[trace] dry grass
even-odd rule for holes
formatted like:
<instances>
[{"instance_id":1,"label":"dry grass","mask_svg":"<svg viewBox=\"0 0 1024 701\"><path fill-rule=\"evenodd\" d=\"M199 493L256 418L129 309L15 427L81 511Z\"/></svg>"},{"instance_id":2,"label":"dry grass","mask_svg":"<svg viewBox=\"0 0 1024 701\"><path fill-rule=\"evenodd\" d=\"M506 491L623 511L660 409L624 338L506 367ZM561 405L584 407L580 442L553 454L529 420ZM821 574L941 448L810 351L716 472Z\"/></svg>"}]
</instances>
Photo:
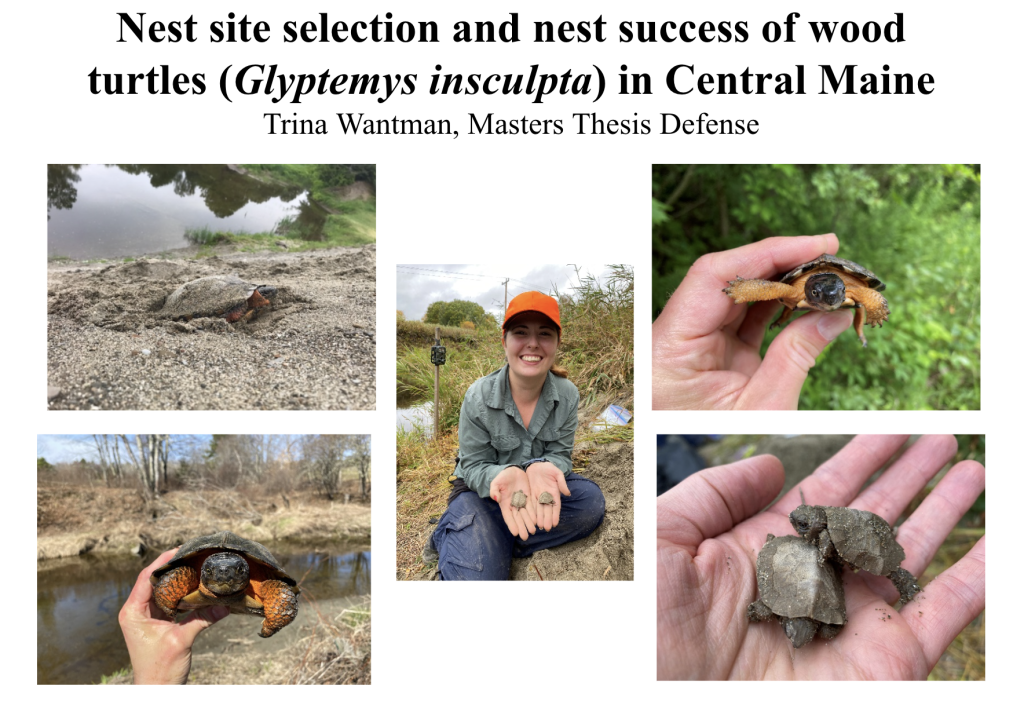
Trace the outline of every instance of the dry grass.
<instances>
[{"instance_id":1,"label":"dry grass","mask_svg":"<svg viewBox=\"0 0 1024 701\"><path fill-rule=\"evenodd\" d=\"M408 579L417 573L422 562L423 535L429 528L429 519L443 515L447 505L447 497L450 490L448 479L454 469L454 463L458 448L457 434L453 432L443 433L437 441L429 441L416 434L400 434L398 442L397 511L397 576L399 580Z\"/></svg>"},{"instance_id":2,"label":"dry grass","mask_svg":"<svg viewBox=\"0 0 1024 701\"><path fill-rule=\"evenodd\" d=\"M370 598L368 595L360 608L347 608L332 619L324 618L317 610L318 624L311 634L297 643L297 647L304 650L301 658L287 675L276 682L283 684L351 685L371 683L371 631Z\"/></svg>"}]
</instances>

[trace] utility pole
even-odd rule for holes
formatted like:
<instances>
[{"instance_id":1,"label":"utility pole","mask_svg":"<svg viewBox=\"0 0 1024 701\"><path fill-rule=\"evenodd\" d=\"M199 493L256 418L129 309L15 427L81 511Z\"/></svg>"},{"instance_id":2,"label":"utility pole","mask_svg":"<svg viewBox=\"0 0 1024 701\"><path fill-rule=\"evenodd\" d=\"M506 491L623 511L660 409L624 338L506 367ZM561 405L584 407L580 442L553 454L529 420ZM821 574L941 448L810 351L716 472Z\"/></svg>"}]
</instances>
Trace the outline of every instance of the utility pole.
<instances>
[{"instance_id":1,"label":"utility pole","mask_svg":"<svg viewBox=\"0 0 1024 701\"><path fill-rule=\"evenodd\" d=\"M435 363L435 373L433 410L434 418L433 438L436 440L439 436L439 382L440 364ZM435 326L435 346L440 346L440 326Z\"/></svg>"},{"instance_id":2,"label":"utility pole","mask_svg":"<svg viewBox=\"0 0 1024 701\"><path fill-rule=\"evenodd\" d=\"M509 282L509 278L506 278L503 283L505 292L505 297L503 311L503 322L504 320L504 314L507 309L508 304L507 295L507 283Z\"/></svg>"}]
</instances>

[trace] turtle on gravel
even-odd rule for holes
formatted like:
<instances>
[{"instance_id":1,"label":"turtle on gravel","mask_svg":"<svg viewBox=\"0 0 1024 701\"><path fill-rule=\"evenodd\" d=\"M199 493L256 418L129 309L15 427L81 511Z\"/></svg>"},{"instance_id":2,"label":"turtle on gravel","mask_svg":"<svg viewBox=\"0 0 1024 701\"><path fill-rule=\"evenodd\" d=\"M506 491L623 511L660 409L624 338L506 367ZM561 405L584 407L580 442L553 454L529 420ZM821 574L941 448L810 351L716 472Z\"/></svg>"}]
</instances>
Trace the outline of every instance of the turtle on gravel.
<instances>
[{"instance_id":1,"label":"turtle on gravel","mask_svg":"<svg viewBox=\"0 0 1024 701\"><path fill-rule=\"evenodd\" d=\"M868 346L863 331L865 321L872 326L880 326L888 319L889 311L886 299L880 293L886 286L873 272L853 262L828 254L824 254L813 260L802 264L785 274L778 282L759 279L745 279L738 276L722 290L737 303L777 299L785 305L783 312L769 328L774 328L787 321L795 309L808 310L835 311L844 307L855 307L854 328L863 346Z\"/></svg>"},{"instance_id":2,"label":"turtle on gravel","mask_svg":"<svg viewBox=\"0 0 1024 701\"><path fill-rule=\"evenodd\" d=\"M826 640L835 638L847 621L844 593L840 575L840 568L831 561L819 563L816 549L806 541L796 536L776 537L769 533L757 559L757 581L760 598L748 605L747 616L751 622L760 622L776 617L796 649L813 640L815 634Z\"/></svg>"},{"instance_id":3,"label":"turtle on gravel","mask_svg":"<svg viewBox=\"0 0 1024 701\"><path fill-rule=\"evenodd\" d=\"M841 564L845 563L855 569L862 569L874 574L888 577L900 592L900 604L905 604L921 590L915 577L908 571L899 566L905 557L905 552L896 540L888 523L874 513L845 507L834 507L801 505L790 514L790 521L796 531L817 549L819 562L825 562L834 558Z\"/></svg>"},{"instance_id":4,"label":"turtle on gravel","mask_svg":"<svg viewBox=\"0 0 1024 701\"><path fill-rule=\"evenodd\" d=\"M152 573L150 580L153 587L153 600L164 613L173 619L177 611L221 605L228 606L231 612L262 616L264 620L259 637L270 637L293 620L297 614L297 596L300 591L295 580L288 575L263 545L226 531L195 538L182 545L172 560Z\"/></svg>"},{"instance_id":5,"label":"turtle on gravel","mask_svg":"<svg viewBox=\"0 0 1024 701\"><path fill-rule=\"evenodd\" d=\"M185 283L168 296L160 312L161 317L177 320L190 320L196 317L221 317L230 323L242 320L248 321L269 305L278 292L276 288L270 285L260 285L244 281L233 275L215 275L201 278Z\"/></svg>"}]
</instances>

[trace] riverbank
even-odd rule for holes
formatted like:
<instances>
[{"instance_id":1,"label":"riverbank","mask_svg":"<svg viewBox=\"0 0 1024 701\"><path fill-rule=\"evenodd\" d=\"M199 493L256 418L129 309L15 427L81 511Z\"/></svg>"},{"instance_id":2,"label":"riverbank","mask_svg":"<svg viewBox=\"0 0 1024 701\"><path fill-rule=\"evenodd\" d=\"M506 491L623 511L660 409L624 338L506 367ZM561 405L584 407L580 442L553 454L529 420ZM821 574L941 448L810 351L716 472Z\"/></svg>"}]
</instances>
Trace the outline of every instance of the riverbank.
<instances>
[{"instance_id":1,"label":"riverbank","mask_svg":"<svg viewBox=\"0 0 1024 701\"><path fill-rule=\"evenodd\" d=\"M314 546L330 541L369 545L370 540L370 506L355 502L329 501L309 495L250 497L234 490L171 491L157 500L146 500L137 489L46 484L37 487L37 560L41 561L86 554L127 555L141 543L149 550L166 550L200 534L226 530L268 545L277 540Z\"/></svg>"},{"instance_id":2,"label":"riverbank","mask_svg":"<svg viewBox=\"0 0 1024 701\"><path fill-rule=\"evenodd\" d=\"M143 259L116 265L48 265L48 400L50 409L167 410L270 410L293 409L334 410L371 410L375 408L376 318L376 245L295 253L283 252L237 253L198 260ZM272 307L251 322L230 324L220 319L196 319L187 323L160 319L159 312L167 295L185 282L209 275L234 275L250 282L274 285L279 290Z\"/></svg>"}]
</instances>

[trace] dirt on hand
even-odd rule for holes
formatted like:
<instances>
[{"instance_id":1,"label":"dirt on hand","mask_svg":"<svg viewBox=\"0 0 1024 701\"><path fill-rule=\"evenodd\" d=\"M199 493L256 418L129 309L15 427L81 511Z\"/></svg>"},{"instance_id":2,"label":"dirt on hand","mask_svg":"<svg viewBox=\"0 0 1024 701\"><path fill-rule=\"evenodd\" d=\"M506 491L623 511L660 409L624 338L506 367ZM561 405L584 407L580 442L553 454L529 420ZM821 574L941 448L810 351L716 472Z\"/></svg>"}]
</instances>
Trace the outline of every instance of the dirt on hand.
<instances>
[{"instance_id":1,"label":"dirt on hand","mask_svg":"<svg viewBox=\"0 0 1024 701\"><path fill-rule=\"evenodd\" d=\"M50 409L177 410L371 410L375 408L376 310L375 297L376 245L297 253L234 254L197 260L143 259L124 264L70 267L51 265L48 274L48 399ZM230 324L220 317L175 321L159 317L166 297L185 282L212 275L233 275L255 284L272 284L279 290L272 307L251 321Z\"/></svg>"}]
</instances>

